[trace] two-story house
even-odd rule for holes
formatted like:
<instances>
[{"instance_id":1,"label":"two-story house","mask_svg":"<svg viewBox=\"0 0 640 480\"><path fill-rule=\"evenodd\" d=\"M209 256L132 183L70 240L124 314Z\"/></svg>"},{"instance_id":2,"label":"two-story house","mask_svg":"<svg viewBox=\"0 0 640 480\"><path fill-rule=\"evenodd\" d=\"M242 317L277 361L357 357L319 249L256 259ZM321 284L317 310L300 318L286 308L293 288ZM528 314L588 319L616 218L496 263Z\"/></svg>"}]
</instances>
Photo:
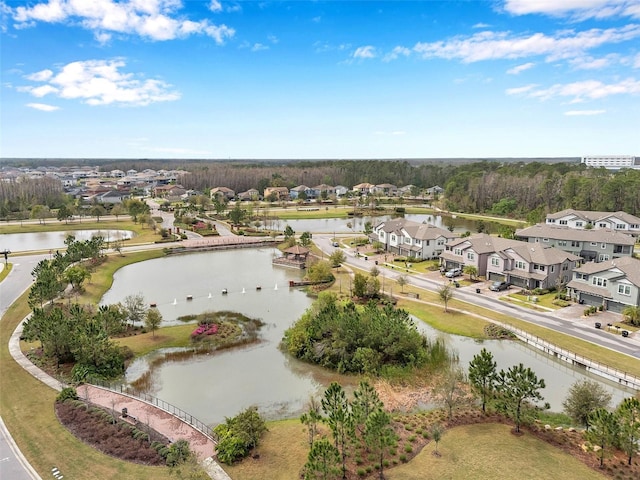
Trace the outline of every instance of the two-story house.
<instances>
[{"instance_id":1,"label":"two-story house","mask_svg":"<svg viewBox=\"0 0 640 480\"><path fill-rule=\"evenodd\" d=\"M605 229L618 231L636 236L640 236L640 218L622 211L613 212L584 211L567 209L559 212L547 215L545 223L548 225L554 225L563 226L573 229Z\"/></svg>"},{"instance_id":2,"label":"two-story house","mask_svg":"<svg viewBox=\"0 0 640 480\"><path fill-rule=\"evenodd\" d=\"M282 200L289 200L289 189L286 187L265 187L264 192L264 198L268 200L268 199L273 198L279 201Z\"/></svg>"},{"instance_id":3,"label":"two-story house","mask_svg":"<svg viewBox=\"0 0 640 480\"><path fill-rule=\"evenodd\" d=\"M632 256L635 240L632 236L618 231L606 229L589 229L585 230L573 229L566 226L556 226L545 224L536 224L536 225L516 231L516 237L532 243L555 247L581 257L586 261L605 261L625 256Z\"/></svg>"},{"instance_id":4,"label":"two-story house","mask_svg":"<svg viewBox=\"0 0 640 480\"><path fill-rule=\"evenodd\" d=\"M485 276L488 280L499 281L504 281L523 288L551 288L561 281L566 284L571 278L571 273L576 264L580 261L580 257L550 246L534 245L525 242L482 234L478 234L468 237L455 239L448 242L445 250L441 255L441 264L445 269L456 268L463 268L470 265L476 268L478 276Z\"/></svg>"},{"instance_id":5,"label":"two-story house","mask_svg":"<svg viewBox=\"0 0 640 480\"><path fill-rule=\"evenodd\" d=\"M384 245L385 251L411 257L426 259L437 258L445 249L446 242L456 236L451 232L431 224L415 222L401 218L397 218L380 223L374 227L372 237Z\"/></svg>"},{"instance_id":6,"label":"two-story house","mask_svg":"<svg viewBox=\"0 0 640 480\"><path fill-rule=\"evenodd\" d=\"M231 200L235 198L236 194L234 190L227 187L222 186L220 187L215 187L211 189L210 193L211 201L217 198L220 199Z\"/></svg>"},{"instance_id":7,"label":"two-story house","mask_svg":"<svg viewBox=\"0 0 640 480\"><path fill-rule=\"evenodd\" d=\"M570 296L575 300L587 305L598 306L603 305L605 309L620 313L627 306L640 306L640 260L630 257L625 257L605 262L589 262L574 270L572 279L567 286Z\"/></svg>"}]
</instances>

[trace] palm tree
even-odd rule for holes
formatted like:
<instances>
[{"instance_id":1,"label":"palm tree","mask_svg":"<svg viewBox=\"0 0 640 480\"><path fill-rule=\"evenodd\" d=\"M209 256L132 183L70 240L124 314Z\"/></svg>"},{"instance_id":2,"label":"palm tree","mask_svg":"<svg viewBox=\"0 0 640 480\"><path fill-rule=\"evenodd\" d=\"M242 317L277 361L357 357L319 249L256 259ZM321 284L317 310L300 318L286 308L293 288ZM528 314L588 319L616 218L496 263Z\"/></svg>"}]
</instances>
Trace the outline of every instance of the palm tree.
<instances>
[{"instance_id":1,"label":"palm tree","mask_svg":"<svg viewBox=\"0 0 640 480\"><path fill-rule=\"evenodd\" d=\"M625 318L630 324L635 326L640 325L640 306L630 306L632 305L626 307L622 310L622 314L626 317Z\"/></svg>"}]
</instances>

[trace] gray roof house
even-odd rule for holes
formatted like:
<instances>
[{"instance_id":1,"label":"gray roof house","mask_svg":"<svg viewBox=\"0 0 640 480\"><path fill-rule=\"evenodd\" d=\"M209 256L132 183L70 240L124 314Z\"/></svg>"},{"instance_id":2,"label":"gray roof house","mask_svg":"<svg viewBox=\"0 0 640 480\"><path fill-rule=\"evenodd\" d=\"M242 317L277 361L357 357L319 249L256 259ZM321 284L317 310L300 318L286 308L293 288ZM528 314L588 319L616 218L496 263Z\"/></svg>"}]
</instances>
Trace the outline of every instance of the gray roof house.
<instances>
[{"instance_id":1,"label":"gray roof house","mask_svg":"<svg viewBox=\"0 0 640 480\"><path fill-rule=\"evenodd\" d=\"M597 306L603 305L605 309L620 313L627 306L640 306L640 260L630 257L624 257L605 262L589 262L574 270L572 279L567 286L570 296L575 300L588 305Z\"/></svg>"},{"instance_id":2,"label":"gray roof house","mask_svg":"<svg viewBox=\"0 0 640 480\"><path fill-rule=\"evenodd\" d=\"M538 243L549 246L553 246L581 257L586 261L604 261L625 256L632 256L635 240L632 236L618 231L606 229L591 229L583 230L573 229L566 226L556 226L545 224L536 224L536 225L516 231L516 237L532 243Z\"/></svg>"},{"instance_id":3,"label":"gray roof house","mask_svg":"<svg viewBox=\"0 0 640 480\"><path fill-rule=\"evenodd\" d=\"M384 245L384 249L389 252L416 258L429 259L436 258L444 251L447 240L455 238L455 235L449 231L431 224L415 222L402 218L398 218L383 222L375 226L373 230L372 237Z\"/></svg>"},{"instance_id":4,"label":"gray roof house","mask_svg":"<svg viewBox=\"0 0 640 480\"><path fill-rule=\"evenodd\" d=\"M631 234L635 236L640 236L640 218L622 211L613 212L584 211L569 209L547 215L545 223L548 225L556 225L563 226L574 229L583 229L588 228L613 230Z\"/></svg>"},{"instance_id":5,"label":"gray roof house","mask_svg":"<svg viewBox=\"0 0 640 480\"><path fill-rule=\"evenodd\" d=\"M462 268L468 265L475 266L479 276L485 276L488 280L503 281L527 289L555 287L558 282L566 283L571 280L572 271L581 259L577 256L554 247L530 244L530 243L482 234L457 239L447 242L446 251L441 254L441 263L447 268Z\"/></svg>"}]
</instances>

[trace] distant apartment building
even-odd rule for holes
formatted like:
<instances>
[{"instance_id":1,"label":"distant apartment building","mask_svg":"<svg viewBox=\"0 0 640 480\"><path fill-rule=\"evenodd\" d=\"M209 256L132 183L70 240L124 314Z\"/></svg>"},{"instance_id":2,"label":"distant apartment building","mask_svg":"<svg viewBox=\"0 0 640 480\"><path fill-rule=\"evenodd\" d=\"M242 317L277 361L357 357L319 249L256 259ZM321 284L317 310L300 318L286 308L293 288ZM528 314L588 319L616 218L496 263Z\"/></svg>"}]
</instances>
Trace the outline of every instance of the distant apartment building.
<instances>
[{"instance_id":1,"label":"distant apartment building","mask_svg":"<svg viewBox=\"0 0 640 480\"><path fill-rule=\"evenodd\" d=\"M583 156L581 159L581 163L591 167L603 167L607 169L614 169L616 170L624 168L640 168L640 157L636 157L631 155L596 155L592 156Z\"/></svg>"},{"instance_id":2,"label":"distant apartment building","mask_svg":"<svg viewBox=\"0 0 640 480\"><path fill-rule=\"evenodd\" d=\"M622 211L614 212L587 211L570 209L566 209L552 214L548 214L545 221L546 225L555 225L575 229L607 229L622 232L636 236L640 236L640 218Z\"/></svg>"},{"instance_id":3,"label":"distant apartment building","mask_svg":"<svg viewBox=\"0 0 640 480\"><path fill-rule=\"evenodd\" d=\"M630 235L613 230L605 229L590 229L585 230L573 229L566 226L558 226L543 224L536 225L516 231L516 237L531 243L538 243L544 246L552 246L581 257L586 261L602 262L625 256L632 256L635 242L634 238Z\"/></svg>"}]
</instances>

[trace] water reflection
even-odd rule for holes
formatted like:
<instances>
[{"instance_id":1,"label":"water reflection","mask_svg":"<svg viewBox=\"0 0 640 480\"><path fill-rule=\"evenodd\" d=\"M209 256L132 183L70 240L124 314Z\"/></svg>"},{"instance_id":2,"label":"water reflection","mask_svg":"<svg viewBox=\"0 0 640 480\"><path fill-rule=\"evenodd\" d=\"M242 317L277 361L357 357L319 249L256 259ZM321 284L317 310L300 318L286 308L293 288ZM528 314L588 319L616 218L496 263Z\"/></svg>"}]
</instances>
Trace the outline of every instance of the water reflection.
<instances>
[{"instance_id":1,"label":"water reflection","mask_svg":"<svg viewBox=\"0 0 640 480\"><path fill-rule=\"evenodd\" d=\"M126 230L97 230L77 230L46 232L20 233L12 234L4 234L0 235L0 250L4 249L8 249L13 252L38 250L59 249L65 247L64 241L70 235L74 236L78 241L88 240L96 236L101 236L107 241L115 241L133 238L133 232Z\"/></svg>"},{"instance_id":2,"label":"water reflection","mask_svg":"<svg viewBox=\"0 0 640 480\"><path fill-rule=\"evenodd\" d=\"M103 299L103 303L119 302L127 295L139 291L149 300L156 301L167 324L175 323L179 315L196 314L206 310L232 310L265 321L259 343L188 360L167 362L154 370L152 377L152 393L207 423L217 423L251 405L257 405L262 413L269 419L299 416L310 395L319 395L334 380L346 385L354 383L354 377L344 377L289 357L277 349L284 332L313 302L301 290L287 288L288 280L301 279L301 271L272 266L273 249L243 249L230 251L202 253L162 258L128 266L116 273L113 286ZM499 340L481 341L441 333L417 320L420 330L432 337L438 336L459 353L461 365L466 369L470 360L484 347L493 353L500 370L519 363L532 368L548 384L542 393L554 411L562 411L561 404L571 384L581 378L591 378L603 384L614 394L614 404L633 393L552 358L520 343ZM146 371L149 357L137 361L127 370L126 381L132 381ZM228 295L220 294L221 288L228 288ZM261 292L251 287L262 284ZM185 300L188 294L194 295L192 301Z\"/></svg>"}]
</instances>

